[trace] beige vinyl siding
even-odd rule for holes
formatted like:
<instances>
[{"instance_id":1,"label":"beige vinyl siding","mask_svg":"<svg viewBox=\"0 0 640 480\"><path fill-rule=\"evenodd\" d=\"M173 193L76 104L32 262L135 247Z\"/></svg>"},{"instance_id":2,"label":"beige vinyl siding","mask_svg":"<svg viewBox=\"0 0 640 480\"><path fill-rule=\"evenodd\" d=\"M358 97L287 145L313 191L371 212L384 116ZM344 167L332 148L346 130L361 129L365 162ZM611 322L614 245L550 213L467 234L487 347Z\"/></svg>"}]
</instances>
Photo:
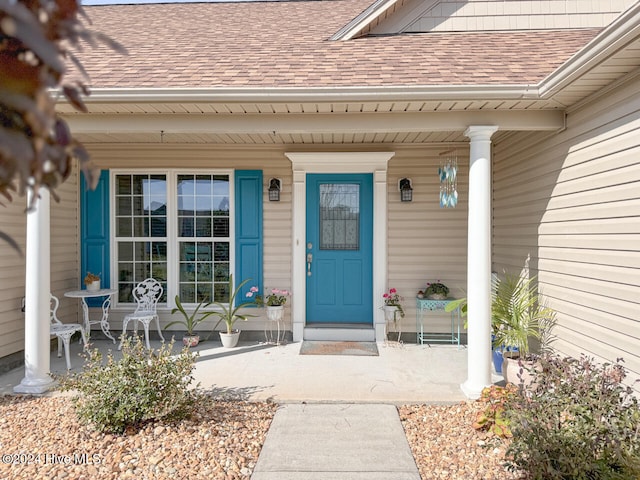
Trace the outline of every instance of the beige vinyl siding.
<instances>
[{"instance_id":1,"label":"beige vinyl siding","mask_svg":"<svg viewBox=\"0 0 640 480\"><path fill-rule=\"evenodd\" d=\"M60 299L58 318L63 322L67 323L82 322L82 312L77 299L64 297L64 292L80 288L80 243L79 184L80 183L78 170L74 168L74 172L70 177L57 191L60 198L60 202L51 201L51 292Z\"/></svg>"},{"instance_id":2,"label":"beige vinyl siding","mask_svg":"<svg viewBox=\"0 0 640 480\"><path fill-rule=\"evenodd\" d=\"M494 147L494 269L518 271L527 265L539 276L540 288L559 315L555 348L563 354L578 356L583 353L605 362L623 357L633 379L640 377L640 143L640 81L632 80L592 99L567 115L567 129L558 135L526 134L513 135Z\"/></svg>"},{"instance_id":3,"label":"beige vinyl siding","mask_svg":"<svg viewBox=\"0 0 640 480\"><path fill-rule=\"evenodd\" d=\"M228 169L257 169L263 171L263 271L264 287L291 290L292 233L291 226L292 176L291 163L284 155L282 148L230 147L206 145L88 145L94 160L103 168L123 168L130 169L133 164L135 168ZM239 324L241 330L263 330L265 326L265 317L262 310L247 311L257 316ZM122 326L122 318L132 310L126 307L113 308L110 317L110 324L113 331L120 334ZM279 202L269 202L268 197L268 182L273 176L282 179L282 190ZM175 319L166 308L159 308L161 326ZM201 330L206 333L217 323L217 317L210 317ZM285 327L291 331L291 310L290 305L285 310ZM176 326L171 329L180 330L180 326Z\"/></svg>"},{"instance_id":4,"label":"beige vinyl siding","mask_svg":"<svg viewBox=\"0 0 640 480\"><path fill-rule=\"evenodd\" d=\"M0 358L24 350L24 317L21 311L21 299L24 295L25 269L25 257L17 254L5 241L0 239ZM17 197L10 203L3 199L4 207L0 207L0 230L14 238L24 253L26 246L26 217L25 213L26 201L25 197Z\"/></svg>"},{"instance_id":5,"label":"beige vinyl siding","mask_svg":"<svg viewBox=\"0 0 640 480\"><path fill-rule=\"evenodd\" d=\"M440 0L434 1L412 2L412 13L416 17L403 19L405 24L399 23L398 19L391 18L390 22L396 22L393 26L382 24L385 29L394 28L405 32L514 30L601 27L607 26L623 11L635 2L632 0L598 1L585 2L580 0L470 0L466 1L454 0ZM410 23L406 23L411 18Z\"/></svg>"},{"instance_id":6,"label":"beige vinyl siding","mask_svg":"<svg viewBox=\"0 0 640 480\"><path fill-rule=\"evenodd\" d=\"M56 191L61 200L58 204L52 197L51 204L51 291L60 298L61 302L58 313L61 320L65 322L77 322L77 308L76 303L62 297L64 291L74 287L77 281L79 266L77 256L78 231L77 212L77 176L74 172L69 179L61 186ZM25 294L25 257L19 255L4 242L0 250L0 358L19 352L24 351L24 314L21 310L21 301ZM16 196L12 203L4 202L6 206L0 209L0 222L3 231L9 234L18 242L24 253L26 249L26 198Z\"/></svg>"},{"instance_id":7,"label":"beige vinyl siding","mask_svg":"<svg viewBox=\"0 0 640 480\"><path fill-rule=\"evenodd\" d=\"M442 158L440 154L452 147L428 148L399 148L389 164L388 177L388 287L397 289L404 300L406 315L402 322L402 332L416 332L416 295L419 289L425 290L427 283L439 280L450 288L450 295L456 297L465 296L466 284L468 186L468 146L457 148L459 166L458 175L459 202L456 208L440 208L439 203L439 180L437 171ZM450 315L443 312L426 312L424 328L426 332L450 332ZM398 189L398 180L405 177L411 178L413 186L413 199L411 203L401 202Z\"/></svg>"}]
</instances>

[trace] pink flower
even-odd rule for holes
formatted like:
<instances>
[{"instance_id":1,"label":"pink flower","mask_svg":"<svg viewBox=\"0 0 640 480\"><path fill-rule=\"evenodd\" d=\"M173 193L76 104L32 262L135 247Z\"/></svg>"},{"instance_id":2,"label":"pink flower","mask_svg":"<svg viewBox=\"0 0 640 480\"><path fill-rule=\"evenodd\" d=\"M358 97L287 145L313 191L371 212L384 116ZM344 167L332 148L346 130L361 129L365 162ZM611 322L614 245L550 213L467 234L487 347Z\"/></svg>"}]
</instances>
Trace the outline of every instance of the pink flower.
<instances>
[{"instance_id":1,"label":"pink flower","mask_svg":"<svg viewBox=\"0 0 640 480\"><path fill-rule=\"evenodd\" d=\"M389 291L390 294L394 294L398 291L394 288L391 288Z\"/></svg>"},{"instance_id":2,"label":"pink flower","mask_svg":"<svg viewBox=\"0 0 640 480\"><path fill-rule=\"evenodd\" d=\"M273 290L272 288L272 293L275 294L279 294L282 292L279 289L275 288Z\"/></svg>"},{"instance_id":3,"label":"pink flower","mask_svg":"<svg viewBox=\"0 0 640 480\"><path fill-rule=\"evenodd\" d=\"M286 290L281 290L280 292L281 294L287 296L285 295L289 295L289 292Z\"/></svg>"},{"instance_id":4,"label":"pink flower","mask_svg":"<svg viewBox=\"0 0 640 480\"><path fill-rule=\"evenodd\" d=\"M385 293L383 294L383 298L388 298L389 296L389 294Z\"/></svg>"},{"instance_id":5,"label":"pink flower","mask_svg":"<svg viewBox=\"0 0 640 480\"><path fill-rule=\"evenodd\" d=\"M250 292L247 292L245 296L248 297L253 297L253 293L255 292L252 291L248 291Z\"/></svg>"},{"instance_id":6,"label":"pink flower","mask_svg":"<svg viewBox=\"0 0 640 480\"><path fill-rule=\"evenodd\" d=\"M256 293L260 290L255 286L252 286L250 289L250 292Z\"/></svg>"}]
</instances>

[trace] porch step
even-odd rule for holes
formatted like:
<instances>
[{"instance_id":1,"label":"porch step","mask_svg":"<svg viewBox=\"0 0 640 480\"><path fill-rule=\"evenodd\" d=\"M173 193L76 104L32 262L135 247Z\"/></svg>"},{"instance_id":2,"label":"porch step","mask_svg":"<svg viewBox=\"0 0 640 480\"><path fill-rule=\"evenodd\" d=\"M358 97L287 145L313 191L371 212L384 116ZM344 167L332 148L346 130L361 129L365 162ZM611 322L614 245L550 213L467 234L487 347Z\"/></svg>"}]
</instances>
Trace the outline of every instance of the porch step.
<instances>
[{"instance_id":1,"label":"porch step","mask_svg":"<svg viewBox=\"0 0 640 480\"><path fill-rule=\"evenodd\" d=\"M304 328L303 337L304 340L320 341L356 341L371 342L375 341L375 331L372 325L336 323L310 323Z\"/></svg>"}]
</instances>

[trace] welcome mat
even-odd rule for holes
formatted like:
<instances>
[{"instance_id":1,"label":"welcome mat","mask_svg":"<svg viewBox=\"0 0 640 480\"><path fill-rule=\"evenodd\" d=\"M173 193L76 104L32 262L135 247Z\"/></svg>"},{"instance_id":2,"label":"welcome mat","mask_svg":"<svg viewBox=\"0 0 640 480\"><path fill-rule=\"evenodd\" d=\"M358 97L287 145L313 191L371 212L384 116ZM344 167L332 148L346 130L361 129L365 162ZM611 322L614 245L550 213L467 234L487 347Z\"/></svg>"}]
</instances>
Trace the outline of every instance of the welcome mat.
<instances>
[{"instance_id":1,"label":"welcome mat","mask_svg":"<svg viewBox=\"0 0 640 480\"><path fill-rule=\"evenodd\" d=\"M379 354L376 342L337 341L303 341L300 350L300 355L344 355L367 356L378 356Z\"/></svg>"}]
</instances>

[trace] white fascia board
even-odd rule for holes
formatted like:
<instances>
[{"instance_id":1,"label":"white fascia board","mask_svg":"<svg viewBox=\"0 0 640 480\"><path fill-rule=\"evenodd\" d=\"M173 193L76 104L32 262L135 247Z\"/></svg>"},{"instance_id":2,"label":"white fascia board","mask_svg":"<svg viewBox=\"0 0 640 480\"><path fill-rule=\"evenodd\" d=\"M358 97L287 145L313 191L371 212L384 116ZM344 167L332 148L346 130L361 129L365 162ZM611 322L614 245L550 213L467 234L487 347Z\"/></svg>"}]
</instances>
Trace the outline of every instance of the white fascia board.
<instances>
[{"instance_id":1,"label":"white fascia board","mask_svg":"<svg viewBox=\"0 0 640 480\"><path fill-rule=\"evenodd\" d=\"M131 114L125 115L113 114L81 115L75 114L63 116L74 133L129 133L133 132L200 133L251 134L290 133L329 133L337 131L348 133L368 133L443 131L463 131L470 125L503 125L511 130L541 131L556 130L564 127L564 113L559 110L488 110L484 111L413 112L393 113L363 113L336 115L318 114L246 114L241 115L227 114L196 115L188 114Z\"/></svg>"},{"instance_id":2,"label":"white fascia board","mask_svg":"<svg viewBox=\"0 0 640 480\"><path fill-rule=\"evenodd\" d=\"M606 59L640 36L640 0L630 7L579 51L558 68L539 83L539 93L541 99L547 99L566 87Z\"/></svg>"},{"instance_id":3,"label":"white fascia board","mask_svg":"<svg viewBox=\"0 0 640 480\"><path fill-rule=\"evenodd\" d=\"M91 90L91 95L84 100L87 104L96 103L179 103L183 102L194 103L200 102L235 103L339 102L394 101L416 101L447 100L538 99L538 91L536 85L480 85L474 86L438 85L433 86L320 87L300 88L277 87L271 88L98 88Z\"/></svg>"}]
</instances>

